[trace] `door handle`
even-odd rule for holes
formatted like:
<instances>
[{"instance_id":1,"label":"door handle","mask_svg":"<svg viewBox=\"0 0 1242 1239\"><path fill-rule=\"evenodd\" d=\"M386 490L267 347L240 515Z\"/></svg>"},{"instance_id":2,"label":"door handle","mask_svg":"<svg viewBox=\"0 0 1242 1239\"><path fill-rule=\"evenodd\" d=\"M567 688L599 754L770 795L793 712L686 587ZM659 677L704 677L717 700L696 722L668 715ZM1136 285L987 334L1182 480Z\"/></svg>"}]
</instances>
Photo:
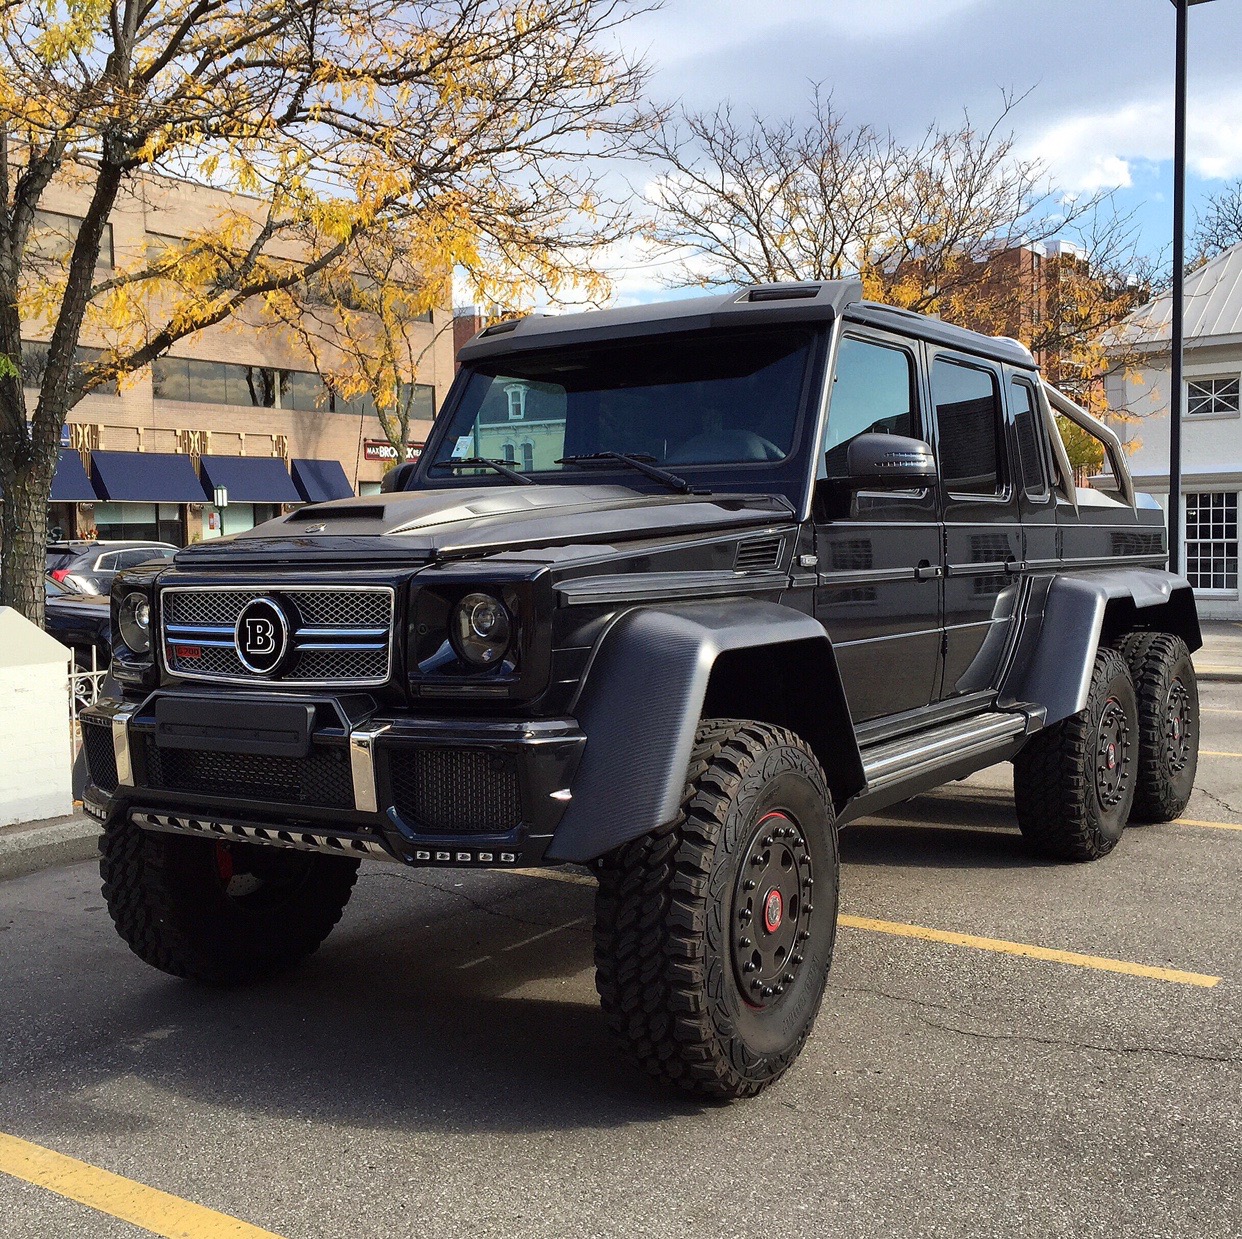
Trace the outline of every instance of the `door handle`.
<instances>
[{"instance_id":1,"label":"door handle","mask_svg":"<svg viewBox=\"0 0 1242 1239\"><path fill-rule=\"evenodd\" d=\"M944 575L944 570L942 566L938 565L933 565L927 560L922 560L914 569L915 579L920 581L938 579Z\"/></svg>"}]
</instances>

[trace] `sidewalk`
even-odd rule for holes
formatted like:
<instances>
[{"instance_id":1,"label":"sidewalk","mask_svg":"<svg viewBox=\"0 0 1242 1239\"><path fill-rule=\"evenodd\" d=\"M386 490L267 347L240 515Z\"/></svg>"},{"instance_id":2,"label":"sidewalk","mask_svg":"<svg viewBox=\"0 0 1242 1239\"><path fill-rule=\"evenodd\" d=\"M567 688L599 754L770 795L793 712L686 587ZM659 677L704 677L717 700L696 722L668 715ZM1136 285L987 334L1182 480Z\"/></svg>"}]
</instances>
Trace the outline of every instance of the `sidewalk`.
<instances>
[{"instance_id":1,"label":"sidewalk","mask_svg":"<svg viewBox=\"0 0 1242 1239\"><path fill-rule=\"evenodd\" d=\"M0 879L11 878L50 866L89 859L97 855L97 843L100 831L99 823L84 814L79 813L65 817L0 827Z\"/></svg>"},{"instance_id":2,"label":"sidewalk","mask_svg":"<svg viewBox=\"0 0 1242 1239\"><path fill-rule=\"evenodd\" d=\"M1204 644L1192 657L1199 680L1234 681L1242 682L1242 624L1220 620L1201 620L1201 630Z\"/></svg>"}]
</instances>

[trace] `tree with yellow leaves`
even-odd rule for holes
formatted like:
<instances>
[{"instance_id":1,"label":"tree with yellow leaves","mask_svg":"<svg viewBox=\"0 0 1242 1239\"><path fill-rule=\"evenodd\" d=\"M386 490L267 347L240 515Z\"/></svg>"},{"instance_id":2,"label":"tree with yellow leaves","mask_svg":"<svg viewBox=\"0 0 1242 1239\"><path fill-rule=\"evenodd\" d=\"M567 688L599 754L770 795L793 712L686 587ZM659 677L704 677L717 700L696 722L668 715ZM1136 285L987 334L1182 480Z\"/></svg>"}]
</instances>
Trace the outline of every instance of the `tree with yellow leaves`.
<instances>
[{"instance_id":1,"label":"tree with yellow leaves","mask_svg":"<svg viewBox=\"0 0 1242 1239\"><path fill-rule=\"evenodd\" d=\"M250 308L281 319L316 281L352 280L370 237L402 238L398 251L423 263L411 304L418 307L456 267L466 271L481 299L514 301L515 293L577 285L598 296L604 283L589 261L591 250L614 240L626 221L601 200L591 158L623 148L649 121L639 110L645 67L617 50L615 31L635 10L624 0L0 0L0 486L3 492L1 599L40 621L47 504L64 417L83 395L148 365L178 341ZM242 192L206 228L110 271L97 260L117 197L168 173ZM49 190L75 183L88 205L69 235L57 236L42 213ZM21 381L23 334L47 340L46 360L32 409ZM75 362L83 335L102 348L89 363Z\"/></svg>"}]
</instances>

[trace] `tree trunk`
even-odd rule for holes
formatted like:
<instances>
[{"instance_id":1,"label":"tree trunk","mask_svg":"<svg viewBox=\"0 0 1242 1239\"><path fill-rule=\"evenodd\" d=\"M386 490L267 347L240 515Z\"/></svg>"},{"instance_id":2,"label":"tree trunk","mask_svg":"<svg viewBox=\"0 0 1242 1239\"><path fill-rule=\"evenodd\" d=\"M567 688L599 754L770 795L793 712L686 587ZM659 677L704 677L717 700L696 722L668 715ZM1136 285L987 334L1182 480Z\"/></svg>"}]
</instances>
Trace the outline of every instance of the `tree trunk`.
<instances>
[{"instance_id":1,"label":"tree trunk","mask_svg":"<svg viewBox=\"0 0 1242 1239\"><path fill-rule=\"evenodd\" d=\"M4 493L2 518L3 550L0 560L0 605L12 606L34 623L43 626L45 596L43 580L46 569L47 506L54 468L41 468L34 464L27 468L13 469L9 462L4 462L8 467L1 469Z\"/></svg>"}]
</instances>

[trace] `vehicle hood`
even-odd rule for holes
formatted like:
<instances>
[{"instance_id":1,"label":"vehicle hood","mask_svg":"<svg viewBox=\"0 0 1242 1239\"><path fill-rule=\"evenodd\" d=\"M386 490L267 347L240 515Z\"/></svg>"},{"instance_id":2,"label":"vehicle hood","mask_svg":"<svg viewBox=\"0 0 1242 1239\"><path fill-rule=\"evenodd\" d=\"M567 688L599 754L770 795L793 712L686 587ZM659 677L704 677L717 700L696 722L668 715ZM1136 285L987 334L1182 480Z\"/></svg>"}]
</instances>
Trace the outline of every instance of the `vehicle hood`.
<instances>
[{"instance_id":1,"label":"vehicle hood","mask_svg":"<svg viewBox=\"0 0 1242 1239\"><path fill-rule=\"evenodd\" d=\"M512 485L399 492L312 505L243 533L188 548L175 557L178 568L279 559L445 560L532 548L588 543L610 543L765 524L792 519L792 509L782 497L769 495L653 495L616 485Z\"/></svg>"}]
</instances>

